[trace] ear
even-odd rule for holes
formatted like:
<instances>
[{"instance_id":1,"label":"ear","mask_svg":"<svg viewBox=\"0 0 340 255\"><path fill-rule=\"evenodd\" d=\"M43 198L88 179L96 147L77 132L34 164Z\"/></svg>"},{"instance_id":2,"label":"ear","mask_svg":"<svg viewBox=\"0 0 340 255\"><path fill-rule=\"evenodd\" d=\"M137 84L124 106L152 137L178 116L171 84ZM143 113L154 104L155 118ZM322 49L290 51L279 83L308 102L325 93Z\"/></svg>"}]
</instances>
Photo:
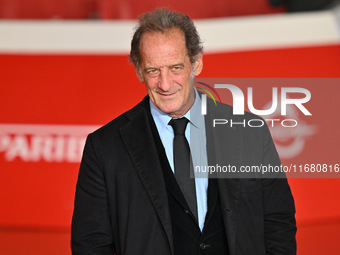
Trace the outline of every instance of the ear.
<instances>
[{"instance_id":1,"label":"ear","mask_svg":"<svg viewBox=\"0 0 340 255\"><path fill-rule=\"evenodd\" d=\"M144 83L144 79L142 73L142 71L140 67L136 67L135 65L135 71L138 78L141 83Z\"/></svg>"},{"instance_id":2,"label":"ear","mask_svg":"<svg viewBox=\"0 0 340 255\"><path fill-rule=\"evenodd\" d=\"M195 65L194 68L194 72L195 76L198 76L201 72L203 68L203 56L201 53L197 58L194 64Z\"/></svg>"}]
</instances>

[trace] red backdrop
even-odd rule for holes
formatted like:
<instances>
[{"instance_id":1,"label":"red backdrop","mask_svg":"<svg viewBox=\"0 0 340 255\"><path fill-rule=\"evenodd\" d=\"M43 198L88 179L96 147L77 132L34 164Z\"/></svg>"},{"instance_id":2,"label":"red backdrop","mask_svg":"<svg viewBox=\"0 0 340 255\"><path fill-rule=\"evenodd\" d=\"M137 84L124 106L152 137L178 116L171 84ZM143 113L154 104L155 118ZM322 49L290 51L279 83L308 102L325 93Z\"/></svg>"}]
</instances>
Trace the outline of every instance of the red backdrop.
<instances>
[{"instance_id":1,"label":"red backdrop","mask_svg":"<svg viewBox=\"0 0 340 255\"><path fill-rule=\"evenodd\" d=\"M79 149L86 134L96 127L104 124L136 104L146 93L145 88L137 80L132 66L128 64L127 55L97 55L1 54L0 59L0 195L1 206L0 215L0 254L70 254L69 243L69 235L76 179L79 165ZM310 47L300 47L213 54L206 54L204 58L204 70L200 77L239 77L243 78L270 77L299 77L303 78L332 77L340 77L340 48L339 44ZM296 202L298 226L298 255L323 254L336 254L340 252L340 245L337 241L340 227L340 203L338 198L340 179L289 179ZM319 132L306 141L306 149L299 157L311 159L312 152L320 155L320 162L327 155L339 161L339 144L333 141L328 148L320 150L318 146L323 139L338 141L339 137L337 130L326 131ZM339 107L336 96L340 94L340 87L332 87L331 93L314 100L312 91L311 108L315 109L320 105L328 104L328 109L333 112L334 119L326 123L317 116L310 122L317 123L321 128L331 124L338 128L339 122L336 118Z\"/></svg>"}]
</instances>

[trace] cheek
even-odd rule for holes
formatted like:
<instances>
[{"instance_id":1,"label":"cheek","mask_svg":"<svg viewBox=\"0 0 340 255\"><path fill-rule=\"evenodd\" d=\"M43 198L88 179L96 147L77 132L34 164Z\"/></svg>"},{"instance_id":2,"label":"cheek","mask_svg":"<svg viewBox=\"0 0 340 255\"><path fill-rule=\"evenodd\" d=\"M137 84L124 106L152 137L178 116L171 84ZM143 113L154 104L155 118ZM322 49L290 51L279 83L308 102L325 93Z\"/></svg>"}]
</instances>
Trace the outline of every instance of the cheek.
<instances>
[{"instance_id":1,"label":"cheek","mask_svg":"<svg viewBox=\"0 0 340 255\"><path fill-rule=\"evenodd\" d=\"M189 87L190 82L190 78L186 75L185 76L183 75L184 76L179 76L174 79L175 83L176 84L180 85L183 89Z\"/></svg>"},{"instance_id":2,"label":"cheek","mask_svg":"<svg viewBox=\"0 0 340 255\"><path fill-rule=\"evenodd\" d=\"M145 83L146 88L148 91L152 91L157 85L158 84L154 81L147 80Z\"/></svg>"},{"instance_id":3,"label":"cheek","mask_svg":"<svg viewBox=\"0 0 340 255\"><path fill-rule=\"evenodd\" d=\"M191 80L189 76L188 76L184 78L183 78L181 82L183 89L183 90L187 91L186 92L191 90Z\"/></svg>"}]
</instances>

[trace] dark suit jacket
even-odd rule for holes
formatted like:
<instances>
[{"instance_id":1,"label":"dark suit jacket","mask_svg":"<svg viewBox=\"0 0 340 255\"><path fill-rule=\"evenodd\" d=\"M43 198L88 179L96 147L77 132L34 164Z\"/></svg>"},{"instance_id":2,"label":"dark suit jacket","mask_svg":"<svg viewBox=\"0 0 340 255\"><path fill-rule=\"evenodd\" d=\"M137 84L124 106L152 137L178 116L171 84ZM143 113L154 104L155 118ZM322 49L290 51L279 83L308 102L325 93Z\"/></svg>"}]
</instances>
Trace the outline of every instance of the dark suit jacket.
<instances>
[{"instance_id":1,"label":"dark suit jacket","mask_svg":"<svg viewBox=\"0 0 340 255\"><path fill-rule=\"evenodd\" d=\"M103 254L132 255L150 254L173 255L173 244L172 227L163 175L150 127L149 96L135 107L88 136L84 150L77 184L73 219L71 244L73 254ZM223 178L218 180L221 206L230 255L275 254L296 254L295 235L296 231L294 202L286 178L249 178L245 179ZM279 165L280 161L266 125L260 128L247 128L237 125L232 128L221 127L215 132L207 133L207 149L215 151L208 155L209 165L215 163L238 166L249 165ZM216 107L208 104L208 109L214 109L216 113L206 114L206 126L211 127L212 118L234 118L234 120L259 118L248 113L242 117L232 116L232 108L226 105ZM224 132L222 137L212 133Z\"/></svg>"}]
</instances>

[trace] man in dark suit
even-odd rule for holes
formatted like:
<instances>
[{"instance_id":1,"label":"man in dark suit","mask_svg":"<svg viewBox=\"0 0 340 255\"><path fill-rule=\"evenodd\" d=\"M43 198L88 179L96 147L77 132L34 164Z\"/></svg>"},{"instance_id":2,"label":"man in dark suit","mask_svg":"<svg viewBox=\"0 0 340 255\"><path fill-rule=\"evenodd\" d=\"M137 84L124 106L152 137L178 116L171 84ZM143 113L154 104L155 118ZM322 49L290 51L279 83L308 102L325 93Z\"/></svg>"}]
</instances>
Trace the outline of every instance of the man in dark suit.
<instances>
[{"instance_id":1,"label":"man in dark suit","mask_svg":"<svg viewBox=\"0 0 340 255\"><path fill-rule=\"evenodd\" d=\"M215 255L296 254L295 235L296 231L294 202L286 179L281 175L276 178L230 178L235 176L226 174L213 179L205 173L190 173L197 178L189 178L190 172L195 166L230 165L238 169L242 166L263 165L280 166L280 161L267 127L254 128L241 126L212 128L212 121L216 118L227 117L237 122L259 117L247 113L243 116L232 116L232 107L225 105L215 109L208 104L208 115L200 115L200 98L193 85L193 79L203 69L202 46L194 25L188 16L162 9L142 15L131 44L130 58L135 66L138 79L145 84L149 94L135 107L88 136L84 151L77 184L71 243L73 254L101 254L134 255L139 254L182 255L211 254Z\"/></svg>"}]
</instances>

